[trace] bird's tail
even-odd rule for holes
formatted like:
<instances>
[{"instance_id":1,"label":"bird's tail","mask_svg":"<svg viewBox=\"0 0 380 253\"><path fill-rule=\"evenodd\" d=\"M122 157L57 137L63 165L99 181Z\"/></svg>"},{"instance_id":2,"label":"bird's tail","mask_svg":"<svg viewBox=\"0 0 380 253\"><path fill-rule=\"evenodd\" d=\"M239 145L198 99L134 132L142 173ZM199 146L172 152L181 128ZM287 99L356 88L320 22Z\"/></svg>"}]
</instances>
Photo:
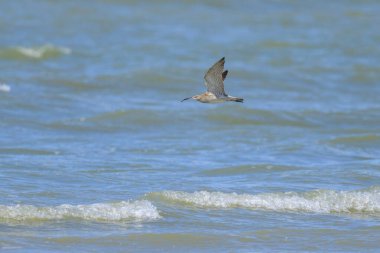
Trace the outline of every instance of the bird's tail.
<instances>
[{"instance_id":1,"label":"bird's tail","mask_svg":"<svg viewBox=\"0 0 380 253\"><path fill-rule=\"evenodd\" d=\"M228 101L240 102L243 103L244 99L243 98L233 97L229 97Z\"/></svg>"}]
</instances>

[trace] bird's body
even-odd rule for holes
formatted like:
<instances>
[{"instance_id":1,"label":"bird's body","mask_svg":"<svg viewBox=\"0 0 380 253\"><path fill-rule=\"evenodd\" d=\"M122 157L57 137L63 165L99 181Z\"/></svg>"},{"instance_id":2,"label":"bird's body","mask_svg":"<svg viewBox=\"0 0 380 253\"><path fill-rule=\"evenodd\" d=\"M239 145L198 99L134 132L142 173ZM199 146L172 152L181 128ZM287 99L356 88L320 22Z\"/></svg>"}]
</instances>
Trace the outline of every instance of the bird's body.
<instances>
[{"instance_id":1,"label":"bird's body","mask_svg":"<svg viewBox=\"0 0 380 253\"><path fill-rule=\"evenodd\" d=\"M224 69L225 58L223 57L210 68L206 73L204 77L205 81L205 84L207 88L207 92L200 95L196 95L188 98L183 99L182 101L189 99L193 99L203 103L219 103L229 101L239 102L243 102L243 98L233 97L226 94L224 90L224 84L223 82L227 75L228 71Z\"/></svg>"},{"instance_id":2,"label":"bird's body","mask_svg":"<svg viewBox=\"0 0 380 253\"><path fill-rule=\"evenodd\" d=\"M228 101L243 102L243 99L241 98L234 97L227 95L218 97L214 94L210 92L205 92L205 93L191 97L193 99L203 103L220 103Z\"/></svg>"}]
</instances>

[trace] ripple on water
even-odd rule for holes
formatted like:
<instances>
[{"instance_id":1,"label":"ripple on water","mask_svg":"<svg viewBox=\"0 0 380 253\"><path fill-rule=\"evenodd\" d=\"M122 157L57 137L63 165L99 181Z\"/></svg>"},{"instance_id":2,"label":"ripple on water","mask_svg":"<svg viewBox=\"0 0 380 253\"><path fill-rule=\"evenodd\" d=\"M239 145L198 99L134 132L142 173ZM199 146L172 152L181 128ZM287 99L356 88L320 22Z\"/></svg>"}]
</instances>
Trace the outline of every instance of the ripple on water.
<instances>
[{"instance_id":1,"label":"ripple on water","mask_svg":"<svg viewBox=\"0 0 380 253\"><path fill-rule=\"evenodd\" d=\"M205 170L201 172L201 174L209 176L225 176L238 175L253 174L259 172L269 172L284 171L295 170L298 168L291 166L279 165L259 164L257 165L248 165L236 166L221 168Z\"/></svg>"},{"instance_id":2,"label":"ripple on water","mask_svg":"<svg viewBox=\"0 0 380 253\"><path fill-rule=\"evenodd\" d=\"M311 121L309 121L300 114L288 111L280 111L262 110L246 108L238 107L240 108L219 108L212 111L208 114L208 118L213 121L214 121L229 125L274 125L289 126L305 128L315 127L316 125ZM221 113L222 110L227 111L231 110L231 113Z\"/></svg>"},{"instance_id":3,"label":"ripple on water","mask_svg":"<svg viewBox=\"0 0 380 253\"><path fill-rule=\"evenodd\" d=\"M60 153L58 151L46 150L40 149L22 148L0 148L0 154L22 155L56 155Z\"/></svg>"},{"instance_id":4,"label":"ripple on water","mask_svg":"<svg viewBox=\"0 0 380 253\"><path fill-rule=\"evenodd\" d=\"M332 144L344 144L353 145L358 144L356 145L369 144L367 145L374 144L380 144L380 136L375 134L371 134L367 135L356 135L340 137L333 138L330 142Z\"/></svg>"},{"instance_id":5,"label":"ripple on water","mask_svg":"<svg viewBox=\"0 0 380 253\"><path fill-rule=\"evenodd\" d=\"M87 117L83 117L76 119L69 119L61 121L57 121L47 124L47 126L53 129L58 130L86 132L89 131L102 131L111 132L131 128L137 131L136 127L140 126L151 127L155 127L164 125L168 123L167 119L168 113L161 111L155 111L147 109L130 109L128 110L119 110L99 113L94 116Z\"/></svg>"}]
</instances>

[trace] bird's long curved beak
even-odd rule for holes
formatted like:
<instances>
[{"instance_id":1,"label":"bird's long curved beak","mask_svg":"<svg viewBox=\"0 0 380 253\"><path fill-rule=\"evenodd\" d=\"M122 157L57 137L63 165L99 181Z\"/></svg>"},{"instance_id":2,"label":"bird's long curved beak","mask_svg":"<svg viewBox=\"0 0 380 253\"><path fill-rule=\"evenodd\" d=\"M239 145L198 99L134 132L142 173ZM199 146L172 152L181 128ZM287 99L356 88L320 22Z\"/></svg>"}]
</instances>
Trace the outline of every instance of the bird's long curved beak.
<instances>
[{"instance_id":1,"label":"bird's long curved beak","mask_svg":"<svg viewBox=\"0 0 380 253\"><path fill-rule=\"evenodd\" d=\"M182 102L186 100L191 99L193 97L189 97L184 99L180 102Z\"/></svg>"}]
</instances>

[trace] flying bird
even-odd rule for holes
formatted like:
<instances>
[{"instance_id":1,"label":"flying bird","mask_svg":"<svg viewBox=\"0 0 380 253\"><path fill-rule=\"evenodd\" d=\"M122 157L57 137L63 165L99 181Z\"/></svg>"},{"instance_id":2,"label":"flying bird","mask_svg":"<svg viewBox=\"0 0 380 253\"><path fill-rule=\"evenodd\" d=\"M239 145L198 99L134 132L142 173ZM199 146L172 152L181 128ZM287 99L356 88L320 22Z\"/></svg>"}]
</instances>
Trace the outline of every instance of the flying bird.
<instances>
[{"instance_id":1,"label":"flying bird","mask_svg":"<svg viewBox=\"0 0 380 253\"><path fill-rule=\"evenodd\" d=\"M181 102L189 99L193 99L203 103L219 103L228 101L239 102L243 102L244 99L227 95L224 89L224 84L223 82L227 75L228 70L224 70L225 57L223 57L210 68L206 73L204 77L207 90L206 92L200 95L196 95L188 98L183 99Z\"/></svg>"}]
</instances>

